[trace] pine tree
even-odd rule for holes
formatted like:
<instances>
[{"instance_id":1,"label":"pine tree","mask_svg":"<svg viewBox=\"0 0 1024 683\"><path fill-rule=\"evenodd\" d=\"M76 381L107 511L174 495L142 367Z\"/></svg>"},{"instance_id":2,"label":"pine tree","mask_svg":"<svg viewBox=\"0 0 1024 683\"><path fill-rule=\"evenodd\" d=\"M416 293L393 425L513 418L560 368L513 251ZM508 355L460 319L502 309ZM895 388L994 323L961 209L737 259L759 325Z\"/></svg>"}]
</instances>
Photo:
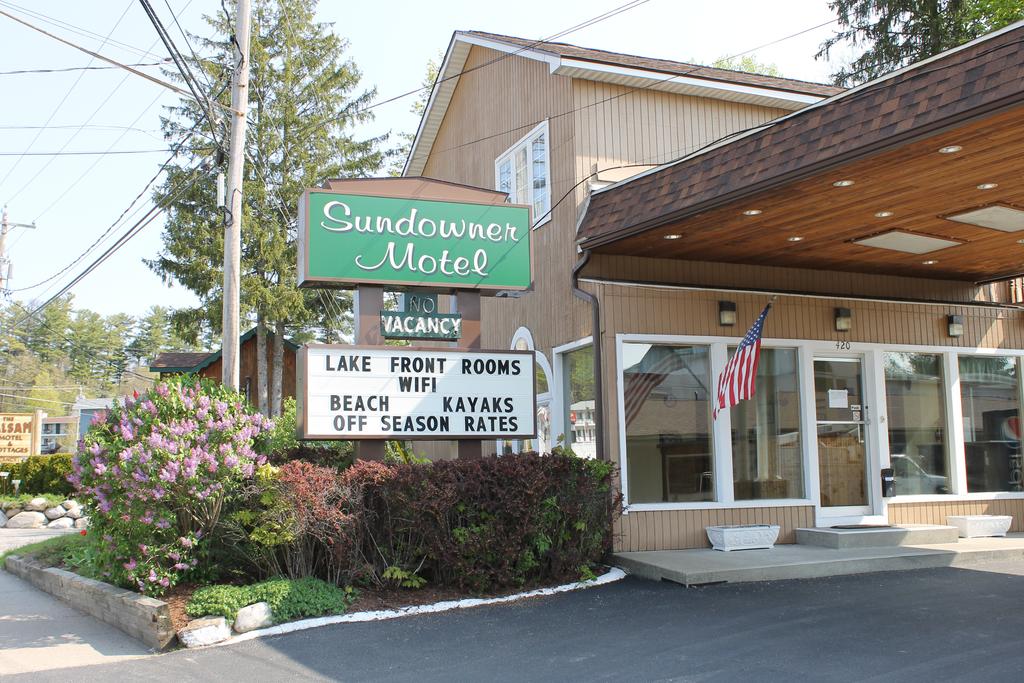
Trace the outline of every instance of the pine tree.
<instances>
[{"instance_id":1,"label":"pine tree","mask_svg":"<svg viewBox=\"0 0 1024 683\"><path fill-rule=\"evenodd\" d=\"M823 43L815 58L828 57L836 45L864 46L864 52L832 75L835 85L852 86L955 47L987 33L1024 18L1024 4L1019 0L831 0L828 5L837 15L841 30Z\"/></svg>"},{"instance_id":2,"label":"pine tree","mask_svg":"<svg viewBox=\"0 0 1024 683\"><path fill-rule=\"evenodd\" d=\"M256 323L258 348L265 351L269 332L273 332L273 377L268 377L265 353L258 353L257 403L261 410L277 415L280 409L280 374L283 363L283 338L286 332L319 325L327 336L336 305L326 306L323 294L297 290L295 239L298 201L303 191L333 177L363 177L375 174L384 162L383 138L357 140L349 129L373 115L364 110L376 94L374 89L360 91L360 71L345 55L347 43L314 19L316 0L254 0L250 52L249 129L247 134L242 229L241 301L243 318ZM159 257L147 263L153 270L193 291L201 299L198 307L175 312L174 323L193 341L205 330L220 330L223 248L223 216L215 204L215 185L208 172L190 170L215 161L224 145L224 132L217 127L218 140L210 140L200 106L190 100L182 100L162 123L167 140L178 140L194 127L202 136L185 143L182 162L170 171L155 197L171 205L163 236L164 248ZM191 67L208 86L209 97L226 106L230 100L227 86L234 52L231 19L221 14L206 19L218 37L199 41L199 53L207 55ZM265 388L271 383L269 406Z\"/></svg>"}]
</instances>

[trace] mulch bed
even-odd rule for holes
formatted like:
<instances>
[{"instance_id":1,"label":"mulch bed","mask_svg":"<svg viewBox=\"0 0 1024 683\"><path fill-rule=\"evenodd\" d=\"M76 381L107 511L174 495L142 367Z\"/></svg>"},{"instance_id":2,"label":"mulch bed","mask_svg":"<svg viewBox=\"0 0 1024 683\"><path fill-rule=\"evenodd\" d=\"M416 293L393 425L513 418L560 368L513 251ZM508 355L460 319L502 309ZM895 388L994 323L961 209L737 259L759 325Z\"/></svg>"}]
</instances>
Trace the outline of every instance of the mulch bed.
<instances>
[{"instance_id":1,"label":"mulch bed","mask_svg":"<svg viewBox=\"0 0 1024 683\"><path fill-rule=\"evenodd\" d=\"M488 598L501 597L543 588L547 588L572 582L576 579L569 578L563 581L545 584L537 583L479 594L475 594L454 588L436 587L429 586L419 589L389 589L365 587L359 587L359 598L346 610L347 614L368 611L383 611L471 598ZM185 613L185 608L194 591L201 586L194 584L180 584L172 588L159 598L169 605L171 617L175 630L183 628L191 618ZM602 575L609 570L604 568L597 575Z\"/></svg>"}]
</instances>

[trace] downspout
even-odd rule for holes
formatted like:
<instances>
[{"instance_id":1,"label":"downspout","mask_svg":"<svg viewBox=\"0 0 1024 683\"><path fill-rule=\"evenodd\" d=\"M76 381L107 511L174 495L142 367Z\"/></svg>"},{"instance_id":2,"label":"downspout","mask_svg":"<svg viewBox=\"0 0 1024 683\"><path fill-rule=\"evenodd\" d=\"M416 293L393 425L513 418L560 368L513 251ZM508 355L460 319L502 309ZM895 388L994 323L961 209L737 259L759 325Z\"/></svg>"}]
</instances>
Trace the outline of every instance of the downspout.
<instances>
[{"instance_id":1,"label":"downspout","mask_svg":"<svg viewBox=\"0 0 1024 683\"><path fill-rule=\"evenodd\" d=\"M592 311L592 340L594 361L595 414L596 426L595 433L596 451L598 459L605 460L609 459L605 447L605 435L602 350L602 339L599 301L595 296L579 287L579 274L589 261L591 254L590 250L584 249L579 260L572 271L571 280L571 285L574 296L590 304Z\"/></svg>"}]
</instances>

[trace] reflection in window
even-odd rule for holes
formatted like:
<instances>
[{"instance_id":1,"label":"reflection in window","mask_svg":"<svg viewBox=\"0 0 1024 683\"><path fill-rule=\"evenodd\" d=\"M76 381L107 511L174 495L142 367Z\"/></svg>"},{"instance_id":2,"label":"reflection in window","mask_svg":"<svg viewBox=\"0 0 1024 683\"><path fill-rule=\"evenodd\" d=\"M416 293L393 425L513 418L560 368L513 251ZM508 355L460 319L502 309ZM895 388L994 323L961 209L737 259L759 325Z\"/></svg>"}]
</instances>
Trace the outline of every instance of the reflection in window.
<instances>
[{"instance_id":1,"label":"reflection in window","mask_svg":"<svg viewBox=\"0 0 1024 683\"><path fill-rule=\"evenodd\" d=\"M623 390L626 437L626 456L630 503L714 500L714 486L709 391L709 349L705 346L676 346L627 343L623 345Z\"/></svg>"},{"instance_id":2,"label":"reflection in window","mask_svg":"<svg viewBox=\"0 0 1024 683\"><path fill-rule=\"evenodd\" d=\"M1022 491L1022 459L1020 443L1018 371L1016 358L997 356L959 356L959 368L965 447L965 454L968 492L1005 491Z\"/></svg>"},{"instance_id":3,"label":"reflection in window","mask_svg":"<svg viewBox=\"0 0 1024 683\"><path fill-rule=\"evenodd\" d=\"M903 352L885 354L884 361L886 404L890 458L895 477L895 491L896 495L949 493L950 489L945 410L945 395L941 355Z\"/></svg>"},{"instance_id":4,"label":"reflection in window","mask_svg":"<svg viewBox=\"0 0 1024 683\"><path fill-rule=\"evenodd\" d=\"M564 354L563 359L564 383L563 394L567 408L565 441L578 457L596 458L596 432L593 346L588 346Z\"/></svg>"},{"instance_id":5,"label":"reflection in window","mask_svg":"<svg viewBox=\"0 0 1024 683\"><path fill-rule=\"evenodd\" d=\"M530 205L532 209L532 222L536 223L546 221L549 216L551 198L549 149L547 131L547 122L538 126L514 146L503 153L495 162L495 185L498 190L507 193L512 203Z\"/></svg>"},{"instance_id":6,"label":"reflection in window","mask_svg":"<svg viewBox=\"0 0 1024 683\"><path fill-rule=\"evenodd\" d=\"M731 408L734 495L736 500L803 498L802 456L800 434L800 407L796 349L763 348L759 360L754 397ZM735 352L734 346L730 351L730 358Z\"/></svg>"}]
</instances>

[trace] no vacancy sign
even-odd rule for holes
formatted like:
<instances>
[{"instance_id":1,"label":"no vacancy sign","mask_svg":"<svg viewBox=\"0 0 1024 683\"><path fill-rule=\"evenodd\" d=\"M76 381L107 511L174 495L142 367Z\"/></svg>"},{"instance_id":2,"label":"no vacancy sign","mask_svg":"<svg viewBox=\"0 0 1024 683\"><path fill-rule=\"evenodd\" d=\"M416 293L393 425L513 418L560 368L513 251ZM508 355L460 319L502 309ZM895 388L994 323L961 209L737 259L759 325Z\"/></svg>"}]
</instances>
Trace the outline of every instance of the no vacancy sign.
<instances>
[{"instance_id":1,"label":"no vacancy sign","mask_svg":"<svg viewBox=\"0 0 1024 683\"><path fill-rule=\"evenodd\" d=\"M535 372L533 351L484 352L405 347L366 347L342 345L306 345L299 356L299 376L304 382L299 391L300 439L450 439L533 438L535 434Z\"/></svg>"}]
</instances>

